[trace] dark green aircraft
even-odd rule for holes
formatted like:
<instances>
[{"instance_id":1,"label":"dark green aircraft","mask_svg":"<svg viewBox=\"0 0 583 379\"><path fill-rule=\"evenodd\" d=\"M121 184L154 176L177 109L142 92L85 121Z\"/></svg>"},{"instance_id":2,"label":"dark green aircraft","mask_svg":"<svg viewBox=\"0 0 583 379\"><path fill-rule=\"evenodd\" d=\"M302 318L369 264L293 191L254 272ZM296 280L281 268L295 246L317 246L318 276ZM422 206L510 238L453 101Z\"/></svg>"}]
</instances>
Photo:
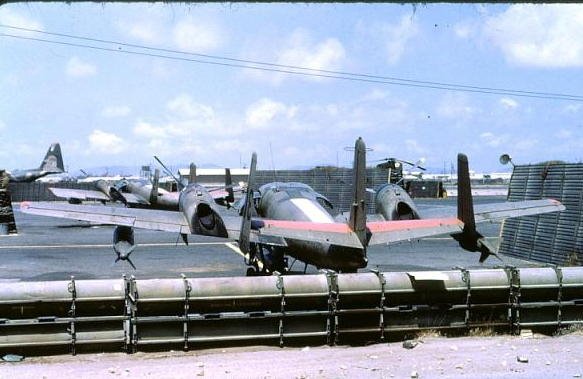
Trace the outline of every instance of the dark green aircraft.
<instances>
[{"instance_id":1,"label":"dark green aircraft","mask_svg":"<svg viewBox=\"0 0 583 379\"><path fill-rule=\"evenodd\" d=\"M59 143L53 143L49 148L44 158L39 167L35 169L15 170L12 172L7 172L10 182L32 182L39 178L43 177L50 174L59 174L65 172L61 150Z\"/></svg>"}]
</instances>

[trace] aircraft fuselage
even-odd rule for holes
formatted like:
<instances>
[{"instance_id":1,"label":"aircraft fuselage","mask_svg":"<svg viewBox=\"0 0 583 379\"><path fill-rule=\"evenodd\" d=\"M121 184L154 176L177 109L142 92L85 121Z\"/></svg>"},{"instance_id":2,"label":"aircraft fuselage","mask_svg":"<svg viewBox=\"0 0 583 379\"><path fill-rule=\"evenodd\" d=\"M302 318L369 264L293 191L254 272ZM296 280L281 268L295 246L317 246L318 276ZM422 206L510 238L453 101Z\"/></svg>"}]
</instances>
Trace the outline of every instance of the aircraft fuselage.
<instances>
[{"instance_id":1,"label":"aircraft fuselage","mask_svg":"<svg viewBox=\"0 0 583 379\"><path fill-rule=\"evenodd\" d=\"M303 221L332 224L336 222L335 217L336 212L329 200L305 184L293 183L269 183L260 187L259 192L260 197L256 207L257 213L260 217L274 220L297 221ZM367 262L365 249L358 249L324 243L286 238L287 247L272 246L268 248L269 253L277 258L287 255L317 267L324 267L342 271L354 271L359 268L365 267ZM268 261L270 257L266 257Z\"/></svg>"},{"instance_id":2,"label":"aircraft fuselage","mask_svg":"<svg viewBox=\"0 0 583 379\"><path fill-rule=\"evenodd\" d=\"M12 172L8 172L10 182L20 183L21 182L32 182L38 179L47 175L51 174L62 173L59 171L55 171L53 172L49 171L45 171L37 169L32 169L28 170L17 170Z\"/></svg>"}]
</instances>

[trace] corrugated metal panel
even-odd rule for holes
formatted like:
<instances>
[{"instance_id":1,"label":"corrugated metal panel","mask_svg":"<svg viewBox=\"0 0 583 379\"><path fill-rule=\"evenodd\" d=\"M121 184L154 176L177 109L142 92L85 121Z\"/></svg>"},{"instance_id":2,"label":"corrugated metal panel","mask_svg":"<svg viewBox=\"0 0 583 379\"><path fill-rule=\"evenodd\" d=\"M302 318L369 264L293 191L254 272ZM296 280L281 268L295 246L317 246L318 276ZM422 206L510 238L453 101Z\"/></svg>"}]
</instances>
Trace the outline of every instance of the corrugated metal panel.
<instances>
[{"instance_id":1,"label":"corrugated metal panel","mask_svg":"<svg viewBox=\"0 0 583 379\"><path fill-rule=\"evenodd\" d=\"M507 220L501 232L502 239L499 249L500 253L519 258L559 265L571 264L580 265L583 251L583 226L581 220L581 216L583 208L583 164L548 163L544 164L516 166L510 182L508 200L513 201L547 198L553 198L561 201L567 209L562 212Z\"/></svg>"},{"instance_id":2,"label":"corrugated metal panel","mask_svg":"<svg viewBox=\"0 0 583 379\"><path fill-rule=\"evenodd\" d=\"M274 181L289 182L291 181L304 183L310 186L316 191L327 197L339 210L344 211L349 210L352 199L352 186L353 174L352 169L344 168L327 167L308 170L296 170L258 171L256 175L256 180L258 186ZM387 183L388 177L388 170L379 168L367 168L367 188L374 188L382 184ZM367 206L370 213L374 213L374 201L373 194L367 192Z\"/></svg>"},{"instance_id":3,"label":"corrugated metal panel","mask_svg":"<svg viewBox=\"0 0 583 379\"><path fill-rule=\"evenodd\" d=\"M90 190L96 189L94 183L59 182L55 183L32 182L30 183L10 183L9 187L12 197L12 202L31 201L46 201L63 200L54 196L48 189L53 187L60 188L66 188Z\"/></svg>"}]
</instances>

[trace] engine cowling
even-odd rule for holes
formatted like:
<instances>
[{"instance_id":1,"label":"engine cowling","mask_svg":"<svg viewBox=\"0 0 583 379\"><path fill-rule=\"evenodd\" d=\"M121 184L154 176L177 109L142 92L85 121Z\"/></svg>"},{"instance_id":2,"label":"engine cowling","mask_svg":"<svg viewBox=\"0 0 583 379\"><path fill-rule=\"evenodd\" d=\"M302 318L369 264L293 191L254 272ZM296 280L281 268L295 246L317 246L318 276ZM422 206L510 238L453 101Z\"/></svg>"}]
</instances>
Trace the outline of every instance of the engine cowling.
<instances>
[{"instance_id":1,"label":"engine cowling","mask_svg":"<svg viewBox=\"0 0 583 379\"><path fill-rule=\"evenodd\" d=\"M375 200L376 212L382 215L387 220L396 220L419 219L420 216L416 206L413 201L405 190L399 186L394 184L386 184L386 185L377 190Z\"/></svg>"},{"instance_id":2,"label":"engine cowling","mask_svg":"<svg viewBox=\"0 0 583 379\"><path fill-rule=\"evenodd\" d=\"M213 207L214 201L205 189L199 187L191 184L181 195L179 201L180 209L184 214L190 225L191 233L219 237L229 237L221 217Z\"/></svg>"}]
</instances>

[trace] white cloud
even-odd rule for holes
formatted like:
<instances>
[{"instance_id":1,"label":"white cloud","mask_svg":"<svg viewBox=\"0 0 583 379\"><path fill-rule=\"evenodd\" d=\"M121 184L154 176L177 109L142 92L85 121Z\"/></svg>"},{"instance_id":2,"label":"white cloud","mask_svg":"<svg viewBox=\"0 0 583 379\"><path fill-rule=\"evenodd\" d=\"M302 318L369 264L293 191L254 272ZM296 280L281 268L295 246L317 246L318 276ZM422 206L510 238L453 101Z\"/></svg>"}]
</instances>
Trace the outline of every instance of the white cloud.
<instances>
[{"instance_id":1,"label":"white cloud","mask_svg":"<svg viewBox=\"0 0 583 379\"><path fill-rule=\"evenodd\" d=\"M314 42L308 32L301 29L296 29L289 38L287 44L278 54L277 61L281 64L320 69L334 70L339 68L345 56L345 50L341 43L335 38L328 38L320 42Z\"/></svg>"},{"instance_id":2,"label":"white cloud","mask_svg":"<svg viewBox=\"0 0 583 379\"><path fill-rule=\"evenodd\" d=\"M403 15L397 23L374 23L370 25L361 22L357 25L357 29L363 34L367 44L380 45L379 49L383 49L386 56L387 63L393 65L399 62L411 44L412 39L419 34L419 27L417 21L409 15Z\"/></svg>"},{"instance_id":3,"label":"white cloud","mask_svg":"<svg viewBox=\"0 0 583 379\"><path fill-rule=\"evenodd\" d=\"M6 124L1 120L0 121L0 130L4 129L6 128Z\"/></svg>"},{"instance_id":4,"label":"white cloud","mask_svg":"<svg viewBox=\"0 0 583 379\"><path fill-rule=\"evenodd\" d=\"M464 39L468 39L476 35L478 29L475 23L471 22L464 21L454 25L454 33L455 33L457 37Z\"/></svg>"},{"instance_id":5,"label":"white cloud","mask_svg":"<svg viewBox=\"0 0 583 379\"><path fill-rule=\"evenodd\" d=\"M438 105L437 110L437 114L445 118L461 120L467 120L479 112L479 109L471 105L467 96L459 93L451 94L453 93L447 93L442 99Z\"/></svg>"},{"instance_id":6,"label":"white cloud","mask_svg":"<svg viewBox=\"0 0 583 379\"><path fill-rule=\"evenodd\" d=\"M195 102L189 95L181 94L168 102L167 108L176 115L182 118L195 119L201 122L206 123L211 122L215 117L214 111L212 107L199 103Z\"/></svg>"},{"instance_id":7,"label":"white cloud","mask_svg":"<svg viewBox=\"0 0 583 379\"><path fill-rule=\"evenodd\" d=\"M371 99L364 95L351 97L349 101L339 102L307 100L299 103L289 103L274 97L257 98L243 106L222 109L197 102L187 94L181 94L160 105L162 116L156 119L142 119L133 124L132 135L137 145L170 159L179 159L184 162L185 156L202 163L214 161L218 164L232 160L248 162L248 154L254 150L264 157L263 162L267 166L268 146L272 145L275 156L280 162L275 162L276 167L284 162L287 167L345 160L343 146L350 145L357 136L361 135L373 144L374 138L391 141L391 130L398 126L402 140L415 137L411 131L412 118L407 104L400 99L382 96ZM408 147L413 149L421 147L409 142ZM405 142L400 144L405 148Z\"/></svg>"},{"instance_id":8,"label":"white cloud","mask_svg":"<svg viewBox=\"0 0 583 379\"><path fill-rule=\"evenodd\" d=\"M142 121L138 121L133 129L133 133L138 136L147 138L152 139L163 139L168 137L167 131L162 127L157 127L147 122Z\"/></svg>"},{"instance_id":9,"label":"white cloud","mask_svg":"<svg viewBox=\"0 0 583 379\"><path fill-rule=\"evenodd\" d=\"M20 28L39 30L43 30L42 24L38 21L26 17L21 15L8 7L2 6L0 9L0 23L6 25L12 26ZM33 32L29 32L18 30L18 35L33 35Z\"/></svg>"},{"instance_id":10,"label":"white cloud","mask_svg":"<svg viewBox=\"0 0 583 379\"><path fill-rule=\"evenodd\" d=\"M562 139L569 139L571 138L573 134L572 131L562 128L555 134L557 138Z\"/></svg>"},{"instance_id":11,"label":"white cloud","mask_svg":"<svg viewBox=\"0 0 583 379\"><path fill-rule=\"evenodd\" d=\"M116 135L112 133L108 133L100 130L95 130L88 136L90 151L99 153L108 154L118 154L125 150L125 143L123 139Z\"/></svg>"},{"instance_id":12,"label":"white cloud","mask_svg":"<svg viewBox=\"0 0 583 379\"><path fill-rule=\"evenodd\" d=\"M130 36L140 41L151 44L157 44L162 42L162 37L164 34L161 29L156 25L149 22L135 22L137 23L130 24L123 27Z\"/></svg>"},{"instance_id":13,"label":"white cloud","mask_svg":"<svg viewBox=\"0 0 583 379\"><path fill-rule=\"evenodd\" d=\"M68 61L66 68L66 72L68 76L73 77L83 77L92 76L97 73L97 68L96 66L86 62L75 56Z\"/></svg>"},{"instance_id":14,"label":"white cloud","mask_svg":"<svg viewBox=\"0 0 583 379\"><path fill-rule=\"evenodd\" d=\"M538 144L539 143L538 139L534 138L530 137L532 138L521 138L514 144L513 145L516 150L531 152L531 150L535 148Z\"/></svg>"},{"instance_id":15,"label":"white cloud","mask_svg":"<svg viewBox=\"0 0 583 379\"><path fill-rule=\"evenodd\" d=\"M208 52L217 49L223 43L223 33L220 27L216 24L208 20L204 20L189 18L177 22L172 31L173 42L179 49L194 52Z\"/></svg>"},{"instance_id":16,"label":"white cloud","mask_svg":"<svg viewBox=\"0 0 583 379\"><path fill-rule=\"evenodd\" d=\"M494 133L490 132L485 132L480 134L480 138L485 145L487 146L496 148L506 143L508 136L504 135L495 135Z\"/></svg>"},{"instance_id":17,"label":"white cloud","mask_svg":"<svg viewBox=\"0 0 583 379\"><path fill-rule=\"evenodd\" d=\"M371 101L384 100L388 98L390 94L390 92L385 90L373 89L373 90L368 93L368 94L364 96L364 100L367 101Z\"/></svg>"},{"instance_id":18,"label":"white cloud","mask_svg":"<svg viewBox=\"0 0 583 379\"><path fill-rule=\"evenodd\" d=\"M264 44L275 44L275 46L270 48L263 46L249 46L246 50L259 51L274 51L274 56L263 55L259 54L249 59L273 62L280 65L301 67L310 69L336 71L341 70L346 57L346 53L343 45L337 38L328 38L321 40L315 40L310 33L310 32L304 29L296 29L286 38L282 41L275 38ZM293 78L301 78L305 80L316 81L324 81L325 78L314 76L303 76L281 73L275 73L249 69L244 70L247 75L254 78L268 81L274 84L280 84L284 79Z\"/></svg>"},{"instance_id":19,"label":"white cloud","mask_svg":"<svg viewBox=\"0 0 583 379\"><path fill-rule=\"evenodd\" d=\"M506 109L514 109L518 107L519 106L518 102L513 99L509 98L501 98L499 101L502 106Z\"/></svg>"},{"instance_id":20,"label":"white cloud","mask_svg":"<svg viewBox=\"0 0 583 379\"><path fill-rule=\"evenodd\" d=\"M565 106L564 107L562 110L563 113L571 114L575 114L579 112L581 110L582 106L581 104L569 104Z\"/></svg>"},{"instance_id":21,"label":"white cloud","mask_svg":"<svg viewBox=\"0 0 583 379\"><path fill-rule=\"evenodd\" d=\"M391 65L397 63L401 58L411 39L418 34L418 25L410 16L404 15L398 24L394 25L387 25L384 29L386 41L386 47L388 55L388 61Z\"/></svg>"},{"instance_id":22,"label":"white cloud","mask_svg":"<svg viewBox=\"0 0 583 379\"><path fill-rule=\"evenodd\" d=\"M513 5L503 12L486 20L484 27L484 33L494 45L500 48L509 62L522 66L547 67L583 67L583 4L558 4L544 5Z\"/></svg>"},{"instance_id":23,"label":"white cloud","mask_svg":"<svg viewBox=\"0 0 583 379\"><path fill-rule=\"evenodd\" d=\"M423 154L427 152L427 149L423 148L416 139L408 139L406 140L405 141L405 145L408 151L415 154Z\"/></svg>"},{"instance_id":24,"label":"white cloud","mask_svg":"<svg viewBox=\"0 0 583 379\"><path fill-rule=\"evenodd\" d=\"M210 140L216 142L221 140L222 136L233 136L239 132L237 127L224 128L224 124L216 115L213 107L205 104L198 103L187 94L181 94L167 101L165 108L164 117L160 120L149 121L143 120L137 121L132 130L133 135L140 139L140 142L156 153L174 157L198 155L202 153L208 154L212 148Z\"/></svg>"},{"instance_id":25,"label":"white cloud","mask_svg":"<svg viewBox=\"0 0 583 379\"><path fill-rule=\"evenodd\" d=\"M104 117L111 118L115 118L128 116L131 112L131 108L128 106L111 106L104 108L100 114Z\"/></svg>"},{"instance_id":26,"label":"white cloud","mask_svg":"<svg viewBox=\"0 0 583 379\"><path fill-rule=\"evenodd\" d=\"M132 39L145 44L154 45L164 44L170 35L169 28L165 21L163 6L162 4L154 4L150 6L141 8L139 12L134 12L123 17L117 20L116 26L122 35L127 36L125 39Z\"/></svg>"},{"instance_id":27,"label":"white cloud","mask_svg":"<svg viewBox=\"0 0 583 379\"><path fill-rule=\"evenodd\" d=\"M297 111L297 107L289 107L284 104L267 98L264 98L252 104L247 108L246 115L246 124L253 128L262 128L270 126L278 119L288 120L293 118Z\"/></svg>"}]
</instances>

